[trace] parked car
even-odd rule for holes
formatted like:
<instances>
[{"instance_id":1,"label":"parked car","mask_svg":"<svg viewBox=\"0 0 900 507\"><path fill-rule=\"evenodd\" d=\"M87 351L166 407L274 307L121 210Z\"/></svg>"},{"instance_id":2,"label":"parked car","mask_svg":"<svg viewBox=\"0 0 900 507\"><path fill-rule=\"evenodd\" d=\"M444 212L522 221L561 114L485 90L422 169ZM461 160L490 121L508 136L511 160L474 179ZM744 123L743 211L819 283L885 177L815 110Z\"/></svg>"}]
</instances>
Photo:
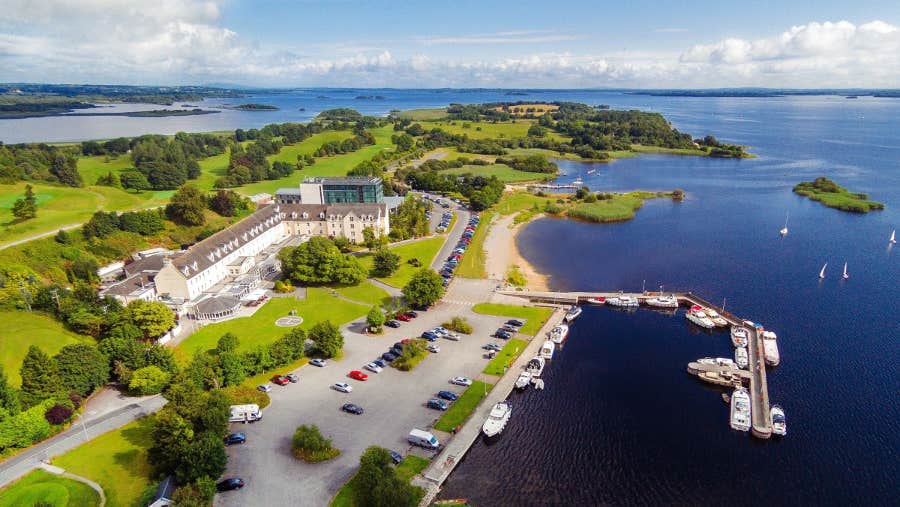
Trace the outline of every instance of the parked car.
<instances>
[{"instance_id":1,"label":"parked car","mask_svg":"<svg viewBox=\"0 0 900 507\"><path fill-rule=\"evenodd\" d=\"M296 373L291 373L285 376L290 382L295 383L299 382L299 377Z\"/></svg>"},{"instance_id":2,"label":"parked car","mask_svg":"<svg viewBox=\"0 0 900 507\"><path fill-rule=\"evenodd\" d=\"M326 365L326 361L323 359L318 358L314 358L309 361L309 364L319 367L323 367Z\"/></svg>"},{"instance_id":3,"label":"parked car","mask_svg":"<svg viewBox=\"0 0 900 507\"><path fill-rule=\"evenodd\" d=\"M332 388L336 390L344 393L348 393L352 392L352 386L344 382L339 382L332 385Z\"/></svg>"},{"instance_id":4,"label":"parked car","mask_svg":"<svg viewBox=\"0 0 900 507\"><path fill-rule=\"evenodd\" d=\"M363 408L359 406L352 403L347 403L342 405L341 409L346 412L354 414L359 415L363 414L364 412Z\"/></svg>"},{"instance_id":5,"label":"parked car","mask_svg":"<svg viewBox=\"0 0 900 507\"><path fill-rule=\"evenodd\" d=\"M361 381L365 381L368 379L368 375L358 370L353 370L349 372L349 374L350 378Z\"/></svg>"},{"instance_id":6,"label":"parked car","mask_svg":"<svg viewBox=\"0 0 900 507\"><path fill-rule=\"evenodd\" d=\"M498 338L507 339L511 338L512 335L508 332L502 329L498 329L494 334L494 336Z\"/></svg>"},{"instance_id":7,"label":"parked car","mask_svg":"<svg viewBox=\"0 0 900 507\"><path fill-rule=\"evenodd\" d=\"M402 355L403 351L402 348L394 347L388 351L398 357Z\"/></svg>"},{"instance_id":8,"label":"parked car","mask_svg":"<svg viewBox=\"0 0 900 507\"><path fill-rule=\"evenodd\" d=\"M364 365L364 368L374 373L379 373L384 369L373 362L369 362Z\"/></svg>"},{"instance_id":9,"label":"parked car","mask_svg":"<svg viewBox=\"0 0 900 507\"><path fill-rule=\"evenodd\" d=\"M241 478L230 478L219 482L216 486L217 491L221 492L235 490L243 488L245 484Z\"/></svg>"},{"instance_id":10,"label":"parked car","mask_svg":"<svg viewBox=\"0 0 900 507\"><path fill-rule=\"evenodd\" d=\"M449 404L445 401L437 398L431 398L427 403L427 407L430 408L443 411L447 410L449 408Z\"/></svg>"},{"instance_id":11,"label":"parked car","mask_svg":"<svg viewBox=\"0 0 900 507\"><path fill-rule=\"evenodd\" d=\"M456 333L450 332L449 332L444 335L443 334L443 338L453 341L460 341L460 335Z\"/></svg>"},{"instance_id":12,"label":"parked car","mask_svg":"<svg viewBox=\"0 0 900 507\"><path fill-rule=\"evenodd\" d=\"M290 383L290 380L286 377L279 375L277 375L272 378L272 382L280 386L284 386Z\"/></svg>"},{"instance_id":13,"label":"parked car","mask_svg":"<svg viewBox=\"0 0 900 507\"><path fill-rule=\"evenodd\" d=\"M387 366L387 362L383 359L379 358L372 361L372 363L382 368L384 368Z\"/></svg>"},{"instance_id":14,"label":"parked car","mask_svg":"<svg viewBox=\"0 0 900 507\"><path fill-rule=\"evenodd\" d=\"M230 434L224 438L225 445L244 444L246 441L246 436L244 432L234 433Z\"/></svg>"},{"instance_id":15,"label":"parked car","mask_svg":"<svg viewBox=\"0 0 900 507\"><path fill-rule=\"evenodd\" d=\"M270 385L266 384L262 384L258 386L257 385L257 389L263 392L267 393L271 392L272 388Z\"/></svg>"},{"instance_id":16,"label":"parked car","mask_svg":"<svg viewBox=\"0 0 900 507\"><path fill-rule=\"evenodd\" d=\"M505 324L501 329L510 333L517 333L519 329L520 328L511 325Z\"/></svg>"},{"instance_id":17,"label":"parked car","mask_svg":"<svg viewBox=\"0 0 900 507\"><path fill-rule=\"evenodd\" d=\"M429 341L433 341L437 339L438 337L434 332L430 331L426 331L422 333L421 337Z\"/></svg>"},{"instance_id":18,"label":"parked car","mask_svg":"<svg viewBox=\"0 0 900 507\"><path fill-rule=\"evenodd\" d=\"M491 350L498 351L502 350L502 346L498 344L494 343L489 343L485 345L482 348L486 350Z\"/></svg>"},{"instance_id":19,"label":"parked car","mask_svg":"<svg viewBox=\"0 0 900 507\"><path fill-rule=\"evenodd\" d=\"M408 322L413 318L405 314L398 314L396 317L396 319L404 322Z\"/></svg>"},{"instance_id":20,"label":"parked car","mask_svg":"<svg viewBox=\"0 0 900 507\"><path fill-rule=\"evenodd\" d=\"M391 459L394 464L400 464L403 460L403 456L398 453L394 451L390 451L390 453Z\"/></svg>"},{"instance_id":21,"label":"parked car","mask_svg":"<svg viewBox=\"0 0 900 507\"><path fill-rule=\"evenodd\" d=\"M433 353L439 353L440 351L440 347L436 344L429 344L425 349Z\"/></svg>"},{"instance_id":22,"label":"parked car","mask_svg":"<svg viewBox=\"0 0 900 507\"><path fill-rule=\"evenodd\" d=\"M393 328L398 328L400 327L400 323L396 320L387 320L389 321L385 322L385 326Z\"/></svg>"},{"instance_id":23,"label":"parked car","mask_svg":"<svg viewBox=\"0 0 900 507\"><path fill-rule=\"evenodd\" d=\"M387 352L383 354L382 354L381 358L385 361L390 363L397 359L398 355L391 353L393 352Z\"/></svg>"},{"instance_id":24,"label":"parked car","mask_svg":"<svg viewBox=\"0 0 900 507\"><path fill-rule=\"evenodd\" d=\"M507 321L506 320L506 324L518 327L522 327L524 324L524 322L519 320L512 319Z\"/></svg>"},{"instance_id":25,"label":"parked car","mask_svg":"<svg viewBox=\"0 0 900 507\"><path fill-rule=\"evenodd\" d=\"M458 395L452 392L444 390L442 390L437 393L438 397L442 399L451 401L455 401L458 399Z\"/></svg>"},{"instance_id":26,"label":"parked car","mask_svg":"<svg viewBox=\"0 0 900 507\"><path fill-rule=\"evenodd\" d=\"M472 380L466 377L458 376L459 377L454 377L450 379L450 383L457 385L466 386L471 386L472 384Z\"/></svg>"},{"instance_id":27,"label":"parked car","mask_svg":"<svg viewBox=\"0 0 900 507\"><path fill-rule=\"evenodd\" d=\"M417 318L418 316L418 314L414 311L408 311L403 314L411 318Z\"/></svg>"}]
</instances>

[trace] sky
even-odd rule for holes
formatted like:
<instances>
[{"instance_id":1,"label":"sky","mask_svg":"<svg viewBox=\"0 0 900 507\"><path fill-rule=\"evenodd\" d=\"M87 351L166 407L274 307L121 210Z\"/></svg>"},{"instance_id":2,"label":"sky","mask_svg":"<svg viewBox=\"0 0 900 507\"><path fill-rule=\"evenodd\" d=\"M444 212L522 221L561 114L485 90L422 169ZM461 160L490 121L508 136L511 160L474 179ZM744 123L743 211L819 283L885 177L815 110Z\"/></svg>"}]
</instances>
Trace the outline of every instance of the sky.
<instances>
[{"instance_id":1,"label":"sky","mask_svg":"<svg viewBox=\"0 0 900 507\"><path fill-rule=\"evenodd\" d=\"M431 87L568 88L618 87L653 88L775 87L790 88L900 88L900 1L865 0L755 1L594 1L290 0L0 0L0 82L95 83L167 85L218 84L272 87Z\"/></svg>"}]
</instances>

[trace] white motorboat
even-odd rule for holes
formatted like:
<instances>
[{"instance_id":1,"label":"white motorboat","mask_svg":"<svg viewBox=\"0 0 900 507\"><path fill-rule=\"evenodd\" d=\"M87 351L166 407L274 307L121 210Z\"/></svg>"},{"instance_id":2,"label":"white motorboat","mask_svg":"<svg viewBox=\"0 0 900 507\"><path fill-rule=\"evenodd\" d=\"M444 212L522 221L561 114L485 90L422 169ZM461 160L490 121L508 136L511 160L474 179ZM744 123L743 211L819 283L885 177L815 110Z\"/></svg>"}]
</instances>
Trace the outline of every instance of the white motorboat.
<instances>
[{"instance_id":1,"label":"white motorboat","mask_svg":"<svg viewBox=\"0 0 900 507\"><path fill-rule=\"evenodd\" d=\"M765 363L769 365L776 366L780 363L780 356L777 344L777 336L774 332L768 331L763 331L762 335L763 341Z\"/></svg>"},{"instance_id":2,"label":"white motorboat","mask_svg":"<svg viewBox=\"0 0 900 507\"><path fill-rule=\"evenodd\" d=\"M539 351L539 355L545 359L552 359L555 349L555 344L550 340L546 340Z\"/></svg>"},{"instance_id":3,"label":"white motorboat","mask_svg":"<svg viewBox=\"0 0 900 507\"><path fill-rule=\"evenodd\" d=\"M619 296L617 297L607 298L605 302L611 306L622 307L639 307L639 302L637 298L630 296Z\"/></svg>"},{"instance_id":4,"label":"white motorboat","mask_svg":"<svg viewBox=\"0 0 900 507\"><path fill-rule=\"evenodd\" d=\"M649 306L659 308L678 308L679 303L676 297L671 295L669 296L661 296L648 298L643 301Z\"/></svg>"},{"instance_id":5,"label":"white motorboat","mask_svg":"<svg viewBox=\"0 0 900 507\"><path fill-rule=\"evenodd\" d=\"M533 386L534 384L535 389L539 390L543 390L545 386L545 382L544 380L539 378L536 378L532 380Z\"/></svg>"},{"instance_id":6,"label":"white motorboat","mask_svg":"<svg viewBox=\"0 0 900 507\"><path fill-rule=\"evenodd\" d=\"M490 413L482 428L483 433L488 437L492 437L501 433L505 427L511 415L511 407L509 403L504 401L495 404Z\"/></svg>"},{"instance_id":7,"label":"white motorboat","mask_svg":"<svg viewBox=\"0 0 900 507\"><path fill-rule=\"evenodd\" d=\"M728 324L727 320L726 320L714 310L710 308L704 308L703 310L707 316L716 326L721 327L726 327Z\"/></svg>"},{"instance_id":8,"label":"white motorboat","mask_svg":"<svg viewBox=\"0 0 900 507\"><path fill-rule=\"evenodd\" d=\"M750 399L747 389L743 387L738 387L733 393L731 397L730 424L731 428L740 431L749 431L751 426Z\"/></svg>"},{"instance_id":9,"label":"white motorboat","mask_svg":"<svg viewBox=\"0 0 900 507\"><path fill-rule=\"evenodd\" d=\"M846 280L847 279L849 278L848 269L847 271L848 266L847 262L845 262L843 270L842 278Z\"/></svg>"},{"instance_id":10,"label":"white motorboat","mask_svg":"<svg viewBox=\"0 0 900 507\"><path fill-rule=\"evenodd\" d=\"M731 337L734 347L747 347L749 340L749 332L745 327L736 326L731 328Z\"/></svg>"},{"instance_id":11,"label":"white motorboat","mask_svg":"<svg viewBox=\"0 0 900 507\"><path fill-rule=\"evenodd\" d=\"M518 389L526 389L531 382L532 378L532 374L528 371L522 371L516 381L514 386Z\"/></svg>"},{"instance_id":12,"label":"white motorboat","mask_svg":"<svg viewBox=\"0 0 900 507\"><path fill-rule=\"evenodd\" d=\"M587 298L586 301L590 304L600 305L605 304L606 299L603 297L601 297L597 296L599 297Z\"/></svg>"},{"instance_id":13,"label":"white motorboat","mask_svg":"<svg viewBox=\"0 0 900 507\"><path fill-rule=\"evenodd\" d=\"M739 368L744 369L748 368L749 362L749 357L747 349L743 347L737 347L735 350L735 362Z\"/></svg>"},{"instance_id":14,"label":"white motorboat","mask_svg":"<svg viewBox=\"0 0 900 507\"><path fill-rule=\"evenodd\" d=\"M526 367L526 371L532 375L532 378L540 377L544 368L546 363L544 358L540 356L536 356L530 359Z\"/></svg>"},{"instance_id":15,"label":"white motorboat","mask_svg":"<svg viewBox=\"0 0 900 507\"><path fill-rule=\"evenodd\" d=\"M826 262L821 269L819 275L818 275L820 279L824 279L825 277L825 270L827 266L827 262Z\"/></svg>"},{"instance_id":16,"label":"white motorboat","mask_svg":"<svg viewBox=\"0 0 900 507\"><path fill-rule=\"evenodd\" d=\"M710 320L700 306L694 305L686 312L685 317L691 322L703 328L711 329L715 327L714 321Z\"/></svg>"},{"instance_id":17,"label":"white motorboat","mask_svg":"<svg viewBox=\"0 0 900 507\"><path fill-rule=\"evenodd\" d=\"M782 236L786 236L788 233L788 229L787 224L788 226L788 219L789 217L786 213L786 218L784 227L780 230L781 237Z\"/></svg>"},{"instance_id":18,"label":"white motorboat","mask_svg":"<svg viewBox=\"0 0 900 507\"><path fill-rule=\"evenodd\" d=\"M891 244L895 244L897 243L896 238L896 230L892 230L891 237L890 235L889 242Z\"/></svg>"},{"instance_id":19,"label":"white motorboat","mask_svg":"<svg viewBox=\"0 0 900 507\"><path fill-rule=\"evenodd\" d=\"M785 436L787 431L784 410L779 405L775 404L770 409L770 414L773 434L780 436Z\"/></svg>"},{"instance_id":20,"label":"white motorboat","mask_svg":"<svg viewBox=\"0 0 900 507\"><path fill-rule=\"evenodd\" d=\"M566 313L563 319L567 322L572 322L582 313L582 309L576 305L572 305Z\"/></svg>"},{"instance_id":21,"label":"white motorboat","mask_svg":"<svg viewBox=\"0 0 900 507\"><path fill-rule=\"evenodd\" d=\"M559 324L552 329L549 334L550 340L557 344L561 344L566 338L569 332L569 327L565 324Z\"/></svg>"}]
</instances>

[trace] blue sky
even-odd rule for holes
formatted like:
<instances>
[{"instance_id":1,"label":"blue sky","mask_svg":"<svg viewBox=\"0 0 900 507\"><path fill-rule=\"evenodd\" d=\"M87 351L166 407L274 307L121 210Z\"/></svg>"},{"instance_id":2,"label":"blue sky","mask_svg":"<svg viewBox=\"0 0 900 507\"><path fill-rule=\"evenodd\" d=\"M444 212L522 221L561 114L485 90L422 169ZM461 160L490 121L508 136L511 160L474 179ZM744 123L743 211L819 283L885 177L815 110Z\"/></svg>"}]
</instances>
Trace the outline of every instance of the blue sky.
<instances>
[{"instance_id":1,"label":"blue sky","mask_svg":"<svg viewBox=\"0 0 900 507\"><path fill-rule=\"evenodd\" d=\"M438 87L442 86L559 87L704 87L737 86L807 87L900 87L900 1L814 2L648 2L574 2L376 1L106 0L4 0L0 15L0 81L83 82L113 82L133 84L196 84L216 82L269 86L357 86Z\"/></svg>"}]
</instances>

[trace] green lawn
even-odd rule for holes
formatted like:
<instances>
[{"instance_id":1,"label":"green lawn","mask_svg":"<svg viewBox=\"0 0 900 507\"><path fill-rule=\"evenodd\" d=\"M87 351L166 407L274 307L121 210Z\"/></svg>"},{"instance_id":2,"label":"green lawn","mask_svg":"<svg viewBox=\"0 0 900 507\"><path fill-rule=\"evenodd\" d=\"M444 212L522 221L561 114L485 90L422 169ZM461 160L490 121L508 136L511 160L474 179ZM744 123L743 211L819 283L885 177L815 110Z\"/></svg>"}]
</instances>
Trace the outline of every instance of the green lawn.
<instances>
[{"instance_id":1,"label":"green lawn","mask_svg":"<svg viewBox=\"0 0 900 507\"><path fill-rule=\"evenodd\" d=\"M528 119L517 119L514 124L512 121L496 123L488 122L475 122L459 120L428 121L421 124L427 131L437 127L449 133L461 135L465 134L471 139L499 139L504 138L509 139L526 137L528 129L537 121ZM568 139L554 132L548 131L548 138L562 140Z\"/></svg>"},{"instance_id":2,"label":"green lawn","mask_svg":"<svg viewBox=\"0 0 900 507\"><path fill-rule=\"evenodd\" d=\"M393 252L401 257L400 266L396 272L388 277L377 279L387 284L401 289L411 279L415 272L425 267L429 267L446 239L444 235L420 240L389 248ZM364 267L368 270L372 269L373 259L371 255L366 254L359 257ZM417 258L421 263L421 267L416 267L408 263L408 259Z\"/></svg>"},{"instance_id":3,"label":"green lawn","mask_svg":"<svg viewBox=\"0 0 900 507\"><path fill-rule=\"evenodd\" d=\"M708 156L707 152L699 149L671 148L633 144L630 148L635 152L639 153L652 154L683 155L692 156Z\"/></svg>"},{"instance_id":4,"label":"green lawn","mask_svg":"<svg viewBox=\"0 0 900 507\"><path fill-rule=\"evenodd\" d=\"M312 155L322 144L332 141L342 141L353 136L352 132L348 130L337 131L333 130L329 130L312 135L306 139L298 143L283 147L279 153L266 157L270 162L281 161L291 163L296 163L298 155Z\"/></svg>"},{"instance_id":5,"label":"green lawn","mask_svg":"<svg viewBox=\"0 0 900 507\"><path fill-rule=\"evenodd\" d=\"M392 299L390 295L383 289L372 284L367 281L354 286L336 286L335 289L341 295L352 300L366 303L372 305L381 305L379 306L389 305Z\"/></svg>"},{"instance_id":6,"label":"green lawn","mask_svg":"<svg viewBox=\"0 0 900 507\"><path fill-rule=\"evenodd\" d=\"M402 480L409 481L416 475L424 470L430 463L428 459L410 454L406 456L400 464L396 468L397 474ZM353 500L356 486L355 475L338 492L329 504L330 507L352 507L356 504Z\"/></svg>"},{"instance_id":7,"label":"green lawn","mask_svg":"<svg viewBox=\"0 0 900 507\"><path fill-rule=\"evenodd\" d=\"M498 203L492 208L504 216L533 208L536 203L541 209L548 202L554 201L556 197L552 198L545 197L541 197L526 191L518 191L514 192L508 192L503 195Z\"/></svg>"},{"instance_id":8,"label":"green lawn","mask_svg":"<svg viewBox=\"0 0 900 507\"><path fill-rule=\"evenodd\" d=\"M567 213L569 217L596 222L612 222L632 219L635 212L642 207L644 200L672 195L667 193L659 193L639 191L622 194L615 194L609 199L601 200L591 203L578 203L568 207Z\"/></svg>"},{"instance_id":9,"label":"green lawn","mask_svg":"<svg viewBox=\"0 0 900 507\"><path fill-rule=\"evenodd\" d=\"M99 496L95 490L84 483L51 474L42 470L35 470L0 491L0 507L30 507L41 501L47 506L60 507L89 507L99 505Z\"/></svg>"},{"instance_id":10,"label":"green lawn","mask_svg":"<svg viewBox=\"0 0 900 507\"><path fill-rule=\"evenodd\" d=\"M92 185L96 183L99 177L104 176L110 172L118 175L122 170L134 167L130 155L123 155L107 160L107 156L84 156L79 158L77 162L77 168L83 180L86 185Z\"/></svg>"},{"instance_id":11,"label":"green lawn","mask_svg":"<svg viewBox=\"0 0 900 507\"><path fill-rule=\"evenodd\" d=\"M67 330L57 321L53 318L39 313L32 313L9 311L0 311L0 321L7 323L0 328L0 361L10 383L17 387L22 383L18 371L30 345L36 345L48 354L54 355L65 345L94 341L89 337L80 335Z\"/></svg>"},{"instance_id":12,"label":"green lawn","mask_svg":"<svg viewBox=\"0 0 900 507\"><path fill-rule=\"evenodd\" d=\"M457 400L452 403L450 407L435 424L434 428L440 431L449 432L466 421L472 412L479 403L493 387L494 385L479 381L473 381L473 383Z\"/></svg>"},{"instance_id":13,"label":"green lawn","mask_svg":"<svg viewBox=\"0 0 900 507\"><path fill-rule=\"evenodd\" d=\"M517 339L513 338L508 340L502 350L498 352L496 356L487 364L483 372L490 375L501 376L505 373L506 369L521 353L527 345L526 340Z\"/></svg>"},{"instance_id":14,"label":"green lawn","mask_svg":"<svg viewBox=\"0 0 900 507\"><path fill-rule=\"evenodd\" d=\"M441 172L448 174L460 174L470 173L474 175L486 177L495 176L503 182L526 182L543 181L555 178L556 174L551 174L531 172L516 170L504 164L493 164L488 166L476 165L468 165L458 168L449 169Z\"/></svg>"},{"instance_id":15,"label":"green lawn","mask_svg":"<svg viewBox=\"0 0 900 507\"><path fill-rule=\"evenodd\" d=\"M485 269L486 253L484 250L484 242L491 226L491 222L495 216L495 212L486 212L481 214L481 219L479 223L468 247L463 255L456 271L456 275L467 278L486 278L487 274Z\"/></svg>"},{"instance_id":16,"label":"green lawn","mask_svg":"<svg viewBox=\"0 0 900 507\"><path fill-rule=\"evenodd\" d=\"M235 319L205 326L190 336L176 347L176 356L182 363L187 363L196 351L205 351L215 348L220 337L229 331L240 339L238 350L243 351L251 350L257 346L270 344L288 332L291 328L277 327L275 321L281 317L288 316L291 310L296 310L296 314L304 319L301 328L308 329L320 321L329 320L336 325L342 325L366 314L370 310L368 306L348 302L331 294L329 289L312 287L307 289L307 299L299 300L293 297L273 298L263 305L253 316Z\"/></svg>"},{"instance_id":17,"label":"green lawn","mask_svg":"<svg viewBox=\"0 0 900 507\"><path fill-rule=\"evenodd\" d=\"M473 306L473 311L476 313L514 318L525 321L525 325L520 329L520 333L527 335L535 335L549 318L554 309L548 307L528 306L524 306L490 303L480 303Z\"/></svg>"},{"instance_id":18,"label":"green lawn","mask_svg":"<svg viewBox=\"0 0 900 507\"><path fill-rule=\"evenodd\" d=\"M447 114L446 108L435 108L433 109L419 109L407 110L397 113L397 117L403 119L409 119L415 121L424 121L439 120L445 118Z\"/></svg>"},{"instance_id":19,"label":"green lawn","mask_svg":"<svg viewBox=\"0 0 900 507\"><path fill-rule=\"evenodd\" d=\"M52 460L53 464L77 475L83 476L100 484L107 498L107 507L131 507L139 504L140 498L152 484L151 475L151 467L147 461L147 450L151 444L152 417L146 417L104 434Z\"/></svg>"}]
</instances>

